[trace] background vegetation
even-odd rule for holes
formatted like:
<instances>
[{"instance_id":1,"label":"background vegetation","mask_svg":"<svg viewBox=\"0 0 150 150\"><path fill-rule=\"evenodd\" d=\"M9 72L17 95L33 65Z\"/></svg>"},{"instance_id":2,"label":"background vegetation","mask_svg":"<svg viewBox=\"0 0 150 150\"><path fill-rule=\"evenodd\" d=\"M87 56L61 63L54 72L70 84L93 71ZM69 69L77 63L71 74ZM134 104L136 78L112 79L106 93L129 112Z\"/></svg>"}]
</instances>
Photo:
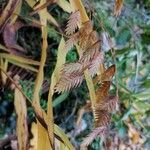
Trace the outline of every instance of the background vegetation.
<instances>
[{"instance_id":1,"label":"background vegetation","mask_svg":"<svg viewBox=\"0 0 150 150\"><path fill-rule=\"evenodd\" d=\"M149 149L150 143L150 95L150 47L150 1L142 0L124 0L123 7L120 16L115 17L113 13L115 2L112 0L82 0L83 4L89 17L92 21L94 28L100 36L102 49L105 54L105 66L108 67L112 64L116 64L116 75L113 79L113 83L110 90L112 94L116 92L118 86L119 100L119 106L117 111L113 113L110 128L111 129L106 141L103 143L103 139L96 138L88 148L92 150L98 150L104 148L111 149L115 149L119 148L120 150L127 149ZM0 24L1 32L0 52L1 66L11 78L19 83L21 89L29 99L34 99L36 94L34 85L37 85L36 80L39 64L42 53L41 52L44 36L44 29L40 29L41 22L39 20L40 10L32 9L33 4L26 0L20 4L20 11L16 9L13 13L18 15L15 25L10 27ZM89 99L88 89L85 80L80 86L68 92L54 94L52 103L54 116L54 122L63 129L73 145L78 149L81 143L93 128L93 116L88 107L87 107ZM51 81L51 77L55 67L57 59L59 46L62 39L68 19L70 11L66 4L54 3L47 5L49 15L43 17L47 18L48 22L46 26L47 32L47 53L46 62L44 68L44 75L41 89L40 90L40 105L46 113L48 110L48 98L49 88ZM21 106L14 106L14 100L16 91L13 83L1 71L0 96L0 149L16 149L17 144L16 135L16 124L17 112L16 108ZM27 100L27 121L29 133L30 145L36 136L33 131L35 128L32 122L36 122L35 113L31 104ZM79 59L76 49L72 47L72 50L67 53L66 62L73 62ZM9 0L4 1L0 0L0 12L2 17ZM12 21L15 20L15 15L14 14ZM35 145L33 143L33 149L36 149Z\"/></svg>"}]
</instances>

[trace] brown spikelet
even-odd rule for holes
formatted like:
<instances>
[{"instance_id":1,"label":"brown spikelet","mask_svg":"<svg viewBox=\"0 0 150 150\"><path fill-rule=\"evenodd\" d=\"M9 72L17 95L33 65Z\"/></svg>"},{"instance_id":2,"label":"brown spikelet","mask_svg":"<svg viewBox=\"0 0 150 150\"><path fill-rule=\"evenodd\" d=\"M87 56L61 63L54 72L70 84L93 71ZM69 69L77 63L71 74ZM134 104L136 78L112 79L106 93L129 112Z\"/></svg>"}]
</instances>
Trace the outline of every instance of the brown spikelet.
<instances>
[{"instance_id":1,"label":"brown spikelet","mask_svg":"<svg viewBox=\"0 0 150 150\"><path fill-rule=\"evenodd\" d=\"M80 27L80 32L82 36L84 34L82 33L90 34L93 30L92 22L90 20L84 23L83 24L81 28Z\"/></svg>"},{"instance_id":2,"label":"brown spikelet","mask_svg":"<svg viewBox=\"0 0 150 150\"><path fill-rule=\"evenodd\" d=\"M74 87L76 87L80 85L83 79L84 70L86 70L88 68L90 72L91 76L95 74L96 74L96 73L98 69L97 69L99 65L103 60L103 54L99 52L100 53L96 54L93 60L93 61L90 62L90 61L86 63L80 62L80 60L76 62L70 63L64 65L61 71L62 74L60 79L56 86L56 92L62 92L67 91Z\"/></svg>"},{"instance_id":3,"label":"brown spikelet","mask_svg":"<svg viewBox=\"0 0 150 150\"><path fill-rule=\"evenodd\" d=\"M91 62L93 59L96 53L96 55L97 55L99 51L100 47L100 41L97 41L87 49L86 50L83 54L84 55L80 58L80 62L84 63Z\"/></svg>"},{"instance_id":4,"label":"brown spikelet","mask_svg":"<svg viewBox=\"0 0 150 150\"><path fill-rule=\"evenodd\" d=\"M62 69L62 73L66 73L64 74L68 73L67 74L80 72L81 73L83 69L83 64L79 62L71 62L73 63L68 63L64 65Z\"/></svg>"},{"instance_id":5,"label":"brown spikelet","mask_svg":"<svg viewBox=\"0 0 150 150\"><path fill-rule=\"evenodd\" d=\"M78 42L79 38L79 32L76 33L70 36L68 40L66 41L65 46L65 50L68 51Z\"/></svg>"},{"instance_id":6,"label":"brown spikelet","mask_svg":"<svg viewBox=\"0 0 150 150\"><path fill-rule=\"evenodd\" d=\"M88 22L84 23L82 27L80 28L79 33L79 43L78 43L80 48L82 52L83 53L86 49L92 45L94 45L92 43L95 43L98 39L95 37L97 36L95 31L94 33L93 30L93 29L91 21L86 21ZM91 39L93 39L93 42L91 42L90 38ZM96 39L96 40L94 40L94 36ZM89 35L92 34L92 37ZM82 55L79 56L82 57Z\"/></svg>"},{"instance_id":7,"label":"brown spikelet","mask_svg":"<svg viewBox=\"0 0 150 150\"><path fill-rule=\"evenodd\" d=\"M113 96L112 95L108 96L105 100L104 98L104 101L102 101L98 104L97 105L95 109L97 110L101 110L99 109L104 110L108 112L111 112L115 110L116 110L118 103L118 97L117 96Z\"/></svg>"},{"instance_id":8,"label":"brown spikelet","mask_svg":"<svg viewBox=\"0 0 150 150\"><path fill-rule=\"evenodd\" d=\"M116 69L115 65L111 65L103 74L99 75L94 79L94 83L99 83L103 81L111 81L115 73Z\"/></svg>"},{"instance_id":9,"label":"brown spikelet","mask_svg":"<svg viewBox=\"0 0 150 150\"><path fill-rule=\"evenodd\" d=\"M75 11L75 12L71 14L68 21L67 26L65 32L66 30L66 35L72 35L74 33L78 26L78 24L80 21L80 12L79 11Z\"/></svg>"},{"instance_id":10,"label":"brown spikelet","mask_svg":"<svg viewBox=\"0 0 150 150\"><path fill-rule=\"evenodd\" d=\"M77 87L78 86L82 83L83 79L83 75L80 73L71 73L69 74L63 74L58 82L55 87L55 92L59 92L57 93L68 91L73 88Z\"/></svg>"},{"instance_id":11,"label":"brown spikelet","mask_svg":"<svg viewBox=\"0 0 150 150\"><path fill-rule=\"evenodd\" d=\"M97 31L91 31L89 34L86 30L86 32L81 32L80 30L80 35L79 44L80 48L84 51L87 49L97 41L99 40L98 37L97 33L95 32ZM87 30L89 30L88 28Z\"/></svg>"},{"instance_id":12,"label":"brown spikelet","mask_svg":"<svg viewBox=\"0 0 150 150\"><path fill-rule=\"evenodd\" d=\"M87 21L87 22L83 24L83 25L77 33L73 34L75 31L74 29L74 31L65 45L65 49L68 51L72 46L78 42L80 48L81 48L80 52L80 56L79 60L73 63L69 63L64 65L61 71L62 74L61 75L60 79L56 85L55 89L57 93L58 92L62 92L67 91L71 89L80 85L83 79L84 71L87 69L89 69L91 73L89 74L92 76L93 76L97 73L99 64L103 62L103 55L100 51L100 40L99 40L96 32L94 30L93 32L93 27L91 21ZM79 12L74 12L76 13L71 15L74 15L70 17L69 22L67 27L69 27L71 20L73 20L73 16Z\"/></svg>"},{"instance_id":13,"label":"brown spikelet","mask_svg":"<svg viewBox=\"0 0 150 150\"><path fill-rule=\"evenodd\" d=\"M108 128L106 127L98 127L94 129L84 140L81 144L80 148L81 150L85 150L90 143L92 143L93 140L97 137L104 138L108 133Z\"/></svg>"},{"instance_id":14,"label":"brown spikelet","mask_svg":"<svg viewBox=\"0 0 150 150\"><path fill-rule=\"evenodd\" d=\"M105 81L103 82L102 82L101 86L96 90L97 100L97 102L103 101L108 95L108 93L111 83L110 81Z\"/></svg>"},{"instance_id":15,"label":"brown spikelet","mask_svg":"<svg viewBox=\"0 0 150 150\"><path fill-rule=\"evenodd\" d=\"M102 74L101 79L103 81L111 81L115 73L116 69L115 65L112 65Z\"/></svg>"},{"instance_id":16,"label":"brown spikelet","mask_svg":"<svg viewBox=\"0 0 150 150\"><path fill-rule=\"evenodd\" d=\"M110 123L111 118L109 113L107 111L103 110L99 110L97 107L96 105L93 111L93 112L95 115L95 127L106 126Z\"/></svg>"},{"instance_id":17,"label":"brown spikelet","mask_svg":"<svg viewBox=\"0 0 150 150\"><path fill-rule=\"evenodd\" d=\"M120 15L121 13L121 12L123 5L123 1L125 0L115 0L115 3L114 14L116 17Z\"/></svg>"},{"instance_id":18,"label":"brown spikelet","mask_svg":"<svg viewBox=\"0 0 150 150\"><path fill-rule=\"evenodd\" d=\"M96 74L97 74L98 70L99 72L99 67L102 62L103 62L104 58L103 53L98 51L96 55L94 57L91 63L89 68L89 72L92 77Z\"/></svg>"}]
</instances>

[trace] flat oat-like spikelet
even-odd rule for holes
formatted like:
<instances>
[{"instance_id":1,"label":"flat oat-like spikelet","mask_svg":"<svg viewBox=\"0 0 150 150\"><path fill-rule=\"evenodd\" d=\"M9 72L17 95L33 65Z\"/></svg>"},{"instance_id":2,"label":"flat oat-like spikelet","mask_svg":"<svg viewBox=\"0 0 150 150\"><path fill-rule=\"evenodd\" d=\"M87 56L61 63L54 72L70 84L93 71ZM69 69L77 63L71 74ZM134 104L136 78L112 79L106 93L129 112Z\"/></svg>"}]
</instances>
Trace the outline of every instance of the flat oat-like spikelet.
<instances>
[{"instance_id":1,"label":"flat oat-like spikelet","mask_svg":"<svg viewBox=\"0 0 150 150\"><path fill-rule=\"evenodd\" d=\"M102 74L101 79L103 81L111 81L115 73L116 69L115 65L112 65Z\"/></svg>"},{"instance_id":2,"label":"flat oat-like spikelet","mask_svg":"<svg viewBox=\"0 0 150 150\"><path fill-rule=\"evenodd\" d=\"M76 73L79 72L77 73L82 73L83 71L83 64L79 62L70 62L72 63L68 63L64 65L61 72L64 74Z\"/></svg>"},{"instance_id":3,"label":"flat oat-like spikelet","mask_svg":"<svg viewBox=\"0 0 150 150\"><path fill-rule=\"evenodd\" d=\"M89 72L92 77L96 74L97 74L98 70L99 72L99 67L101 63L103 63L104 58L103 53L98 51L95 55L92 62L91 63L89 68Z\"/></svg>"},{"instance_id":4,"label":"flat oat-like spikelet","mask_svg":"<svg viewBox=\"0 0 150 150\"><path fill-rule=\"evenodd\" d=\"M87 69L90 69L92 73L91 72L91 76L95 75L97 73L99 64L102 63L103 59L103 55L100 51L100 42L98 39L97 33L94 30L93 32L93 27L91 21L87 21L87 22L83 24L79 31L74 34L75 30L76 27L73 27L74 29L72 33L71 34L71 29L70 31L69 26L71 26L71 23L79 12L78 11L74 13L73 13L69 20L67 27L68 34L71 35L68 41L66 42L65 47L65 48L67 51L71 49L72 46L78 43L80 48L81 48L80 53L80 57L78 61L77 62L65 64L62 69L61 72L62 73L60 79L56 85L55 88L57 93L58 92L62 92L67 91L73 88L74 87L76 87L82 83L84 71Z\"/></svg>"},{"instance_id":5,"label":"flat oat-like spikelet","mask_svg":"<svg viewBox=\"0 0 150 150\"><path fill-rule=\"evenodd\" d=\"M72 35L74 33L78 26L78 24L80 21L80 12L79 11L75 11L75 12L71 14L68 21L67 26L65 32L66 30L66 35Z\"/></svg>"},{"instance_id":6,"label":"flat oat-like spikelet","mask_svg":"<svg viewBox=\"0 0 150 150\"><path fill-rule=\"evenodd\" d=\"M93 59L96 53L98 53L98 52L100 48L100 43L101 42L97 41L87 49L85 51L83 54L83 55L80 59L79 61L85 64L88 62L94 61L93 60Z\"/></svg>"},{"instance_id":7,"label":"flat oat-like spikelet","mask_svg":"<svg viewBox=\"0 0 150 150\"><path fill-rule=\"evenodd\" d=\"M90 34L93 30L92 22L90 20L84 23L83 24L81 28L80 29L80 34L83 35L83 33Z\"/></svg>"},{"instance_id":8,"label":"flat oat-like spikelet","mask_svg":"<svg viewBox=\"0 0 150 150\"><path fill-rule=\"evenodd\" d=\"M83 52L84 52L98 41L101 41L99 39L96 31L93 31L83 37L82 38L80 37L79 41L79 45Z\"/></svg>"},{"instance_id":9,"label":"flat oat-like spikelet","mask_svg":"<svg viewBox=\"0 0 150 150\"><path fill-rule=\"evenodd\" d=\"M77 44L77 43L79 39L79 32L78 32L74 34L69 37L69 38L65 43L65 50L68 51L76 44Z\"/></svg>"},{"instance_id":10,"label":"flat oat-like spikelet","mask_svg":"<svg viewBox=\"0 0 150 150\"><path fill-rule=\"evenodd\" d=\"M123 1L125 0L115 0L115 3L114 14L116 17L120 15L121 13L121 12L123 5Z\"/></svg>"},{"instance_id":11,"label":"flat oat-like spikelet","mask_svg":"<svg viewBox=\"0 0 150 150\"><path fill-rule=\"evenodd\" d=\"M108 93L111 83L110 81L106 81L102 82L102 83L100 87L98 87L98 89L96 91L97 103L99 103L99 102L104 100L108 95Z\"/></svg>"},{"instance_id":12,"label":"flat oat-like spikelet","mask_svg":"<svg viewBox=\"0 0 150 150\"><path fill-rule=\"evenodd\" d=\"M104 81L111 81L115 73L116 69L115 65L112 65L106 70L105 71L103 74L97 75L94 79L94 83L99 83L99 84Z\"/></svg>"},{"instance_id":13,"label":"flat oat-like spikelet","mask_svg":"<svg viewBox=\"0 0 150 150\"><path fill-rule=\"evenodd\" d=\"M118 103L118 97L116 96L111 95L109 96L108 97L103 100L105 101L100 101L99 105L98 103L95 109L96 110L101 110L99 109L104 110L110 113L114 111L115 110L116 110Z\"/></svg>"},{"instance_id":14,"label":"flat oat-like spikelet","mask_svg":"<svg viewBox=\"0 0 150 150\"><path fill-rule=\"evenodd\" d=\"M86 22L80 30L79 33L80 34L79 37L79 46L82 50L83 51L84 51L89 47L95 43L97 40L98 42L98 37L96 31L93 31L92 23L89 21L87 22Z\"/></svg>"},{"instance_id":15,"label":"flat oat-like spikelet","mask_svg":"<svg viewBox=\"0 0 150 150\"><path fill-rule=\"evenodd\" d=\"M78 86L82 83L83 79L83 73L78 73L72 72L74 73L62 74L62 75L60 79L56 85L55 88L55 92L59 92L57 93L68 91L73 88L77 87Z\"/></svg>"},{"instance_id":16,"label":"flat oat-like spikelet","mask_svg":"<svg viewBox=\"0 0 150 150\"><path fill-rule=\"evenodd\" d=\"M108 112L104 110L100 110L96 108L96 105L93 111L93 112L95 115L95 127L106 126L110 123L111 119L110 113L108 113Z\"/></svg>"},{"instance_id":17,"label":"flat oat-like spikelet","mask_svg":"<svg viewBox=\"0 0 150 150\"><path fill-rule=\"evenodd\" d=\"M90 33L94 32L93 31L92 23L90 21L86 21L88 22L84 23L82 27L80 28L79 33L79 46L82 52L83 53L87 48L88 47L91 45L92 45L90 41L89 43L90 37Z\"/></svg>"},{"instance_id":18,"label":"flat oat-like spikelet","mask_svg":"<svg viewBox=\"0 0 150 150\"><path fill-rule=\"evenodd\" d=\"M108 133L108 128L106 127L98 127L94 129L84 140L81 144L80 148L81 150L85 150L90 143L92 143L93 140L97 137L104 138Z\"/></svg>"}]
</instances>

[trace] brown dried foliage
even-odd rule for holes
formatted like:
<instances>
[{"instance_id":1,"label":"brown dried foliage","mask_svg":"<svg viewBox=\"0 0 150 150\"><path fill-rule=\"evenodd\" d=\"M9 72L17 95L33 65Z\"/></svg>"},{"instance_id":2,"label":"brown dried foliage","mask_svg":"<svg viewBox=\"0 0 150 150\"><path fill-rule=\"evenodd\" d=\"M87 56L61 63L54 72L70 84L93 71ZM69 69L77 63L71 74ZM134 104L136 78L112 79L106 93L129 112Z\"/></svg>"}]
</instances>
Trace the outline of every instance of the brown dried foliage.
<instances>
[{"instance_id":1,"label":"brown dried foliage","mask_svg":"<svg viewBox=\"0 0 150 150\"><path fill-rule=\"evenodd\" d=\"M114 75L115 71L115 65L111 65L102 75L97 76L97 83L99 83L100 84L96 91L96 103L93 109L94 116L95 122L95 128L84 140L81 145L81 149L86 149L89 144L98 136L102 138L106 136L106 132L107 134L109 130L109 125L111 121L111 112L115 110L116 110L118 103L118 96L110 95L109 93L109 89L111 85L111 80Z\"/></svg>"},{"instance_id":2,"label":"brown dried foliage","mask_svg":"<svg viewBox=\"0 0 150 150\"><path fill-rule=\"evenodd\" d=\"M105 101L100 102L95 108L95 109L99 110L101 110L99 109L104 110L111 113L112 112L115 110L116 110L118 102L118 97L113 95L110 95L103 100Z\"/></svg>"},{"instance_id":3,"label":"brown dried foliage","mask_svg":"<svg viewBox=\"0 0 150 150\"><path fill-rule=\"evenodd\" d=\"M91 76L94 77L96 74L95 81L98 85L98 87L96 91L96 104L92 107L95 119L95 128L83 142L81 146L81 148L82 148L90 144L93 140L95 138L98 136L102 137L105 136L109 128L109 124L111 120L111 112L115 110L116 107L118 102L118 98L117 96L113 96L109 94L109 90L111 85L111 81L114 75L116 70L115 65L111 66L102 73L100 75L99 70L101 64L102 66L104 57L102 52L101 51L101 44L100 40L97 35L96 31L93 30L92 22L88 21L86 23L82 24L82 26L76 33L78 19L79 12L77 11L70 16L66 30L66 35L70 35L69 40L68 39L65 46L65 50L69 51L74 45L78 44L80 49L78 52L79 52L79 60L75 62L71 63L68 63L64 64L61 70L61 75L60 79L56 85L55 87L55 91L58 92L63 92L68 91L73 88L79 86L82 82L84 78L84 72L87 68L88 69Z\"/></svg>"},{"instance_id":4,"label":"brown dried foliage","mask_svg":"<svg viewBox=\"0 0 150 150\"><path fill-rule=\"evenodd\" d=\"M116 17L120 15L121 13L121 12L123 5L123 0L115 0L115 3L114 14Z\"/></svg>"},{"instance_id":5,"label":"brown dried foliage","mask_svg":"<svg viewBox=\"0 0 150 150\"><path fill-rule=\"evenodd\" d=\"M69 19L67 27L67 34L71 34L70 38L69 39L66 43L65 46L65 50L69 50L74 46L72 45L78 44L80 48L80 53L79 60L73 63L68 63L66 64L62 67L61 76L60 80L58 82L55 87L56 92L63 92L68 91L73 88L78 86L82 83L84 74L84 71L88 68L91 75L92 76L93 76L98 72L100 63L104 62L103 61L103 54L104 53L100 52L100 41L97 36L96 31L93 30L92 23L89 21L83 24L81 28L75 33L74 33L76 28L73 28L77 26L74 25L71 33L70 27L68 30L68 28L73 21L74 19L75 21L75 25L78 20L79 23L79 20L73 18L77 18L79 12L78 11L74 13L73 13Z\"/></svg>"},{"instance_id":6,"label":"brown dried foliage","mask_svg":"<svg viewBox=\"0 0 150 150\"><path fill-rule=\"evenodd\" d=\"M115 65L111 65L106 71L105 69L105 72L99 75L94 78L94 82L95 84L98 83L100 84L102 81L111 81L115 73L116 69Z\"/></svg>"}]
</instances>

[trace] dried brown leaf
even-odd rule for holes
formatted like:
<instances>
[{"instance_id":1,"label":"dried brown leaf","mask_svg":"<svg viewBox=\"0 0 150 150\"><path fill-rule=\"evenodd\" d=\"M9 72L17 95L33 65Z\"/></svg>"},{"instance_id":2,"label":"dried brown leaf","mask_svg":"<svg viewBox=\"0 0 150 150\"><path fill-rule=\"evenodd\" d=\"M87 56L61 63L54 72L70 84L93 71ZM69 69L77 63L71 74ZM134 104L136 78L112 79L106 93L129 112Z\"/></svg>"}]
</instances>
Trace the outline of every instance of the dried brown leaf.
<instances>
[{"instance_id":1,"label":"dried brown leaf","mask_svg":"<svg viewBox=\"0 0 150 150\"><path fill-rule=\"evenodd\" d=\"M80 48L83 52L91 46L97 41L98 41L98 37L96 32L94 31L93 30L92 23L89 21L85 23L81 29L80 27L79 34L79 46Z\"/></svg>"},{"instance_id":2,"label":"dried brown leaf","mask_svg":"<svg viewBox=\"0 0 150 150\"><path fill-rule=\"evenodd\" d=\"M115 73L116 69L115 65L111 65L104 73L103 75L102 73L101 81L111 81L111 80L113 77Z\"/></svg>"},{"instance_id":3,"label":"dried brown leaf","mask_svg":"<svg viewBox=\"0 0 150 150\"><path fill-rule=\"evenodd\" d=\"M84 23L83 24L81 28L80 29L80 33L83 37L85 32L85 35L90 34L93 30L92 22L90 20Z\"/></svg>"},{"instance_id":4,"label":"dried brown leaf","mask_svg":"<svg viewBox=\"0 0 150 150\"><path fill-rule=\"evenodd\" d=\"M92 110L91 106L91 102L89 101L87 101L87 102L83 107L78 110L78 115L76 123L77 128L81 123L82 118L84 113L87 112L91 112Z\"/></svg>"},{"instance_id":5,"label":"dried brown leaf","mask_svg":"<svg viewBox=\"0 0 150 150\"><path fill-rule=\"evenodd\" d=\"M77 116L77 120L75 126L74 133L73 131L73 136L77 136L78 135L83 131L84 131L86 127L85 124L84 120L83 119L83 115L87 112L92 112L91 104L92 103L88 100L86 104L81 108L78 110Z\"/></svg>"}]
</instances>

